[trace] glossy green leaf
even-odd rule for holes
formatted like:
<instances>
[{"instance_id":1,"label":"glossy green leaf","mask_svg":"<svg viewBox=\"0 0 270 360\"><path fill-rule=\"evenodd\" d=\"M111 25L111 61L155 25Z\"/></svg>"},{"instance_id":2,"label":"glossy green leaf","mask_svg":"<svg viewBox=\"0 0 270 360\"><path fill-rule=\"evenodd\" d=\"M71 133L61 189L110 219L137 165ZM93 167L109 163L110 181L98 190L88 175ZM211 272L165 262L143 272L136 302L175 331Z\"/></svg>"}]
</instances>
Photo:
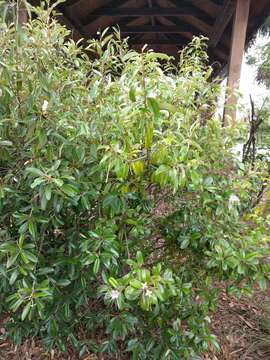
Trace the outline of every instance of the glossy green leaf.
<instances>
[{"instance_id":1,"label":"glossy green leaf","mask_svg":"<svg viewBox=\"0 0 270 360\"><path fill-rule=\"evenodd\" d=\"M28 302L23 309L21 317L21 320L24 321L28 315L30 311L31 307L31 302Z\"/></svg>"}]
</instances>

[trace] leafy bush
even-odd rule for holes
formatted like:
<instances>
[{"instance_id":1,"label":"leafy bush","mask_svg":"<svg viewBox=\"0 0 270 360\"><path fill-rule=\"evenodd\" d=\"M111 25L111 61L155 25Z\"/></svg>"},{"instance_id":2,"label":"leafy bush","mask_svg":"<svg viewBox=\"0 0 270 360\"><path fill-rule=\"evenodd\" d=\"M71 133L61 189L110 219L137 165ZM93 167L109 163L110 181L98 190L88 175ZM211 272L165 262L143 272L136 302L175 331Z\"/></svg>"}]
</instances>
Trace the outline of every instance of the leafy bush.
<instances>
[{"instance_id":1,"label":"leafy bush","mask_svg":"<svg viewBox=\"0 0 270 360\"><path fill-rule=\"evenodd\" d=\"M227 280L229 291L247 291L256 280L264 287L269 274L267 238L262 236L262 229L248 230L240 220L240 213L251 201L256 174L237 162L231 151L236 130L222 128L212 115L219 88L211 79L212 71L208 65L204 39L197 38L181 53L179 64L176 68L167 56L149 51L140 53L128 49L127 43L117 35L102 34L100 41L92 40L85 49L68 38L69 32L49 16L54 9L31 9L39 15L21 29L15 29L13 25L5 29L0 39L0 161L1 181L0 185L1 229L0 252L0 297L1 311L9 314L9 335L18 343L28 336L39 335L47 347L57 346L64 351L68 342L82 354L86 351L108 353L110 358L126 354L134 359L165 359L194 358L211 344L218 345L208 326L210 321L209 312L215 309L218 292L215 286L215 280Z\"/></svg>"}]
</instances>

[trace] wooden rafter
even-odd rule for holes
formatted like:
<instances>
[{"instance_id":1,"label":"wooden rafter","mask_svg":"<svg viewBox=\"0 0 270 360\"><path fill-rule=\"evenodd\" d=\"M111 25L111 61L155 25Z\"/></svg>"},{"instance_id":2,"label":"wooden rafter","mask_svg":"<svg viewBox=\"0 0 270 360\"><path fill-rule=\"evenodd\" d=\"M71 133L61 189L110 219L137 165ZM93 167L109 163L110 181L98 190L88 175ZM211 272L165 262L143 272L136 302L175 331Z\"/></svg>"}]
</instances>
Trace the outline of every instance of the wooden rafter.
<instances>
[{"instance_id":1,"label":"wooden rafter","mask_svg":"<svg viewBox=\"0 0 270 360\"><path fill-rule=\"evenodd\" d=\"M185 24L189 26L191 30L191 32L195 35L202 34L207 36L210 30L210 27L206 24L201 25L201 23L199 23L199 26L197 23L189 22L191 21L187 18L181 18L181 19L175 16L174 17L170 17L169 20L175 25Z\"/></svg>"},{"instance_id":2,"label":"wooden rafter","mask_svg":"<svg viewBox=\"0 0 270 360\"><path fill-rule=\"evenodd\" d=\"M134 22L138 21L139 18L141 20L145 18L124 17L126 18L123 18L116 23L106 24L108 25L98 26L92 27L89 29L86 28L88 27L84 27L88 34L88 36L92 36L96 34L99 31L101 31L108 27L113 28L117 28L121 29L121 33L123 33L122 29L130 24L130 26L132 26ZM144 23L144 25L147 24L147 23ZM139 27L141 26L143 25L139 25ZM148 22L148 18L147 21Z\"/></svg>"},{"instance_id":3,"label":"wooden rafter","mask_svg":"<svg viewBox=\"0 0 270 360\"><path fill-rule=\"evenodd\" d=\"M125 0L66 0L64 4L59 4L58 9L63 8L61 20L71 30L75 39L94 37L98 30L102 30L108 27L119 27L124 37L129 36L132 46L134 41L134 48L147 41L157 50L176 54L178 46L188 43L194 35L204 35L210 38L209 56L211 62L218 60L223 68L228 65L230 42L231 27L233 11L229 4L235 3L239 0ZM248 25L247 39L249 39L270 12L270 0L252 0L251 16ZM37 3L42 0L28 0Z\"/></svg>"},{"instance_id":4,"label":"wooden rafter","mask_svg":"<svg viewBox=\"0 0 270 360\"><path fill-rule=\"evenodd\" d=\"M190 32L194 37L194 35L197 36L201 34L203 34L206 36L208 35L208 31L210 30L208 25L205 29L203 26L203 28L195 26L189 22L189 19L183 18L184 19L180 19L177 17L169 17L171 18L164 17L160 17L160 19L163 19L163 24L170 25L168 24L178 26L185 24L190 27ZM188 35L189 36L186 36L189 40L185 40L188 42L190 40L191 40L192 36Z\"/></svg>"},{"instance_id":5,"label":"wooden rafter","mask_svg":"<svg viewBox=\"0 0 270 360\"><path fill-rule=\"evenodd\" d=\"M148 6L150 10L153 9L153 5L152 0L147 0ZM151 23L153 27L155 24L155 18L153 14L149 15L151 16Z\"/></svg>"},{"instance_id":6,"label":"wooden rafter","mask_svg":"<svg viewBox=\"0 0 270 360\"><path fill-rule=\"evenodd\" d=\"M61 24L65 26L71 31L71 35L74 40L77 41L84 37L83 36L77 29L76 27L68 18L61 14L62 15L58 16L58 20Z\"/></svg>"},{"instance_id":7,"label":"wooden rafter","mask_svg":"<svg viewBox=\"0 0 270 360\"><path fill-rule=\"evenodd\" d=\"M87 15L86 19L91 21L91 19L96 17L103 16L117 17L134 16L134 17L141 16L174 16L181 15L200 16L201 12L197 9L191 6L180 6L178 7L160 7L138 8L106 8L98 9Z\"/></svg>"},{"instance_id":8,"label":"wooden rafter","mask_svg":"<svg viewBox=\"0 0 270 360\"><path fill-rule=\"evenodd\" d=\"M211 26L209 23L211 24L212 20L209 16L210 15L205 15L205 22L203 17L202 16L198 16L196 15L197 13L201 14L202 12L201 10L196 8L192 5L193 13L194 14L182 14L181 18L177 17L176 13L175 16L170 17L170 20L176 25L184 22L188 24L193 26L193 31L194 35L199 34L197 33L203 34L208 37L211 30ZM176 5L180 2L176 0L167 0L168 4L172 5Z\"/></svg>"},{"instance_id":9,"label":"wooden rafter","mask_svg":"<svg viewBox=\"0 0 270 360\"><path fill-rule=\"evenodd\" d=\"M110 2L110 3L100 7L97 10L101 11L109 7L114 8L119 8L128 2L128 0L114 0ZM92 12L88 12L86 16L81 19L81 22L83 26L84 26L90 23L90 22L94 22L96 20L101 16L99 15L92 16Z\"/></svg>"},{"instance_id":10,"label":"wooden rafter","mask_svg":"<svg viewBox=\"0 0 270 360\"><path fill-rule=\"evenodd\" d=\"M83 30L85 29L81 26L80 22L73 18L69 13L69 9L62 4L58 6L58 10L59 10L61 15L60 17L60 21L62 17L62 22L74 33L75 37L77 40L81 38L87 38L87 33Z\"/></svg>"},{"instance_id":11,"label":"wooden rafter","mask_svg":"<svg viewBox=\"0 0 270 360\"><path fill-rule=\"evenodd\" d=\"M186 16L182 18L181 19L177 17L172 17L168 18L168 21L170 21L170 24L178 25L183 24L183 22L191 26L192 26L192 31L193 35L197 35L202 34L209 38L211 34L212 30L212 28L208 23L204 23L202 20L198 19L192 20L194 19L187 17L189 16ZM225 48L225 52L229 50L230 44L230 40L227 36L223 36L222 42L221 46Z\"/></svg>"},{"instance_id":12,"label":"wooden rafter","mask_svg":"<svg viewBox=\"0 0 270 360\"><path fill-rule=\"evenodd\" d=\"M200 9L212 17L215 18L217 14L218 14L220 10L220 6L213 2L214 1L206 0L190 0L191 3L196 7Z\"/></svg>"},{"instance_id":13,"label":"wooden rafter","mask_svg":"<svg viewBox=\"0 0 270 360\"><path fill-rule=\"evenodd\" d=\"M179 40L165 39L155 38L157 39L145 39L143 38L139 39L135 39L131 38L129 41L130 44L135 45L137 44L142 45L146 44L151 45L169 45L184 46L185 42L180 42Z\"/></svg>"},{"instance_id":14,"label":"wooden rafter","mask_svg":"<svg viewBox=\"0 0 270 360\"><path fill-rule=\"evenodd\" d=\"M172 8L185 7L188 9L190 9L190 13L183 13L182 15L194 16L195 17L207 21L205 22L209 22L213 21L213 18L214 16L205 11L200 8L201 7L195 6L194 1L190 0L186 2L182 2L181 0L166 0L168 7ZM175 12L175 16L178 16L177 12L176 14Z\"/></svg>"},{"instance_id":15,"label":"wooden rafter","mask_svg":"<svg viewBox=\"0 0 270 360\"><path fill-rule=\"evenodd\" d=\"M203 13L211 18L215 18L215 17L219 10L220 6L213 2L214 1L206 0L170 0L170 3L174 5L175 7L182 6L192 7L195 11L199 9L200 16ZM157 0L160 6L163 7L163 0Z\"/></svg>"},{"instance_id":16,"label":"wooden rafter","mask_svg":"<svg viewBox=\"0 0 270 360\"><path fill-rule=\"evenodd\" d=\"M147 33L159 33L163 34L170 33L176 33L174 34L181 33L188 33L192 32L192 27L188 25L184 24L176 26L162 26L158 25L152 26L153 25L134 26L121 26L121 33L124 34L133 34L142 33L140 34Z\"/></svg>"},{"instance_id":17,"label":"wooden rafter","mask_svg":"<svg viewBox=\"0 0 270 360\"><path fill-rule=\"evenodd\" d=\"M167 33L163 34L166 39L171 40L172 40L173 44L175 42L180 44L188 42L187 41L187 33L176 33L178 34L170 33ZM171 23L173 27L174 25L173 23L168 21L167 23L165 22L160 21L163 20L167 20L166 18L160 17L156 20L156 25L163 26L171 25Z\"/></svg>"},{"instance_id":18,"label":"wooden rafter","mask_svg":"<svg viewBox=\"0 0 270 360\"><path fill-rule=\"evenodd\" d=\"M231 20L233 15L235 11L235 2L232 0L224 0L224 3L222 8L217 18L216 19L213 29L210 35L210 37L209 46L214 47L216 47L218 43L219 43L224 32L227 26Z\"/></svg>"},{"instance_id":19,"label":"wooden rafter","mask_svg":"<svg viewBox=\"0 0 270 360\"><path fill-rule=\"evenodd\" d=\"M79 2L81 0L66 0L65 4L68 6L72 6Z\"/></svg>"}]
</instances>

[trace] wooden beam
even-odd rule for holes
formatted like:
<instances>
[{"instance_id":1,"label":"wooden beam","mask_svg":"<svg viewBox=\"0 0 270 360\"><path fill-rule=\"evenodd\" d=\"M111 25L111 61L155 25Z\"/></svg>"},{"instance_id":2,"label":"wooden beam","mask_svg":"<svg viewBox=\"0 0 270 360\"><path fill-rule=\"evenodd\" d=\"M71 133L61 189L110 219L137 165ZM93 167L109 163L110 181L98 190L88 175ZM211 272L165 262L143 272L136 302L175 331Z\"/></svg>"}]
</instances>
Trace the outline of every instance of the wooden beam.
<instances>
[{"instance_id":1,"label":"wooden beam","mask_svg":"<svg viewBox=\"0 0 270 360\"><path fill-rule=\"evenodd\" d=\"M190 30L191 28L192 30L193 35L197 36L201 34L208 35L209 30L210 28L207 24L200 26L199 27L197 23L195 24L189 21L191 20L186 18L182 19L177 18L179 17L173 17L173 16L168 19L170 22L172 24L177 26L184 25L190 26Z\"/></svg>"},{"instance_id":2,"label":"wooden beam","mask_svg":"<svg viewBox=\"0 0 270 360\"><path fill-rule=\"evenodd\" d=\"M233 125L236 121L236 115L237 97L235 93L236 90L239 89L239 85L241 73L241 69L245 47L247 28L249 16L250 4L251 0L237 0L235 15L234 19L231 49L229 68L228 80L227 87L228 85L227 96L224 114L223 119L223 123L225 127L228 123L228 119L231 118Z\"/></svg>"},{"instance_id":3,"label":"wooden beam","mask_svg":"<svg viewBox=\"0 0 270 360\"><path fill-rule=\"evenodd\" d=\"M196 35L203 34L207 36L209 38L212 32L212 26L214 25L213 18L210 16L205 14L205 12L201 9L195 7L191 4L190 6L193 10L194 14L198 13L199 15L198 16L182 15L180 20L180 18L176 16L175 17L171 16L168 20L172 21L175 25L181 24L184 22L187 24L192 25L194 29L193 33ZM224 36L222 40L224 46L226 46L228 52L230 45L230 39L226 36ZM175 0L167 0L168 4L172 6L177 5L177 1ZM199 2L197 3L202 5L201 1L197 1ZM206 3L209 5L209 1ZM216 5L213 6L216 7Z\"/></svg>"},{"instance_id":4,"label":"wooden beam","mask_svg":"<svg viewBox=\"0 0 270 360\"><path fill-rule=\"evenodd\" d=\"M121 26L120 30L122 34L136 34L153 33L159 33L163 34L170 33L187 33L192 32L193 27L185 24L181 25L175 26L161 26L157 25L153 26L149 25L137 26Z\"/></svg>"},{"instance_id":5,"label":"wooden beam","mask_svg":"<svg viewBox=\"0 0 270 360\"><path fill-rule=\"evenodd\" d=\"M72 6L78 3L79 2L81 1L79 0L66 0L65 3L66 6Z\"/></svg>"},{"instance_id":6,"label":"wooden beam","mask_svg":"<svg viewBox=\"0 0 270 360\"><path fill-rule=\"evenodd\" d=\"M202 12L198 9L191 6L183 6L181 7L160 7L138 8L101 8L96 10L89 14L82 20L82 24L85 24L85 21L91 20L93 18L102 16L119 17L131 16L135 17L142 16L176 16L180 15L200 16Z\"/></svg>"},{"instance_id":7,"label":"wooden beam","mask_svg":"<svg viewBox=\"0 0 270 360\"><path fill-rule=\"evenodd\" d=\"M18 19L18 24L21 26L27 22L28 18L28 16L26 8L24 2L20 0L17 4L17 8L18 14L17 13Z\"/></svg>"},{"instance_id":8,"label":"wooden beam","mask_svg":"<svg viewBox=\"0 0 270 360\"><path fill-rule=\"evenodd\" d=\"M187 14L182 14L184 15L193 16L204 21L208 23L212 23L215 16L213 13L206 11L205 11L204 7L197 6L195 5L198 0L192 1L193 0L183 1L184 2L177 0L166 0L168 4L168 6L173 7L179 7L179 3L184 7L191 8L192 12L193 13Z\"/></svg>"},{"instance_id":9,"label":"wooden beam","mask_svg":"<svg viewBox=\"0 0 270 360\"><path fill-rule=\"evenodd\" d=\"M105 5L101 6L97 9L94 11L101 11L109 7L110 8L112 7L116 9L119 8L129 1L127 0L114 0ZM90 15L94 12L88 12L86 16L81 20L81 24L84 26L90 23L90 22L94 22L96 20L101 16L99 15L92 16Z\"/></svg>"},{"instance_id":10,"label":"wooden beam","mask_svg":"<svg viewBox=\"0 0 270 360\"><path fill-rule=\"evenodd\" d=\"M73 40L77 42L79 40L83 38L83 35L77 30L76 25L73 24L68 18L61 14L58 17L57 15L57 19L60 23L61 24L67 27L71 32L71 36Z\"/></svg>"},{"instance_id":11,"label":"wooden beam","mask_svg":"<svg viewBox=\"0 0 270 360\"><path fill-rule=\"evenodd\" d=\"M146 44L151 45L172 45L181 46L181 47L185 45L185 43L175 39L136 39L130 38L128 41L129 44L134 45L142 45Z\"/></svg>"},{"instance_id":12,"label":"wooden beam","mask_svg":"<svg viewBox=\"0 0 270 360\"><path fill-rule=\"evenodd\" d=\"M155 17L152 15L151 16L151 22L152 26L156 25ZM150 10L151 8L152 10L153 6L152 0L148 0L147 3L148 1L148 6Z\"/></svg>"},{"instance_id":13,"label":"wooden beam","mask_svg":"<svg viewBox=\"0 0 270 360\"><path fill-rule=\"evenodd\" d=\"M209 15L215 18L219 12L220 10L220 5L218 5L212 1L208 0L190 0L191 3L195 6L203 11Z\"/></svg>"},{"instance_id":14,"label":"wooden beam","mask_svg":"<svg viewBox=\"0 0 270 360\"><path fill-rule=\"evenodd\" d=\"M198 21L192 23L191 19L185 18L181 20L177 17L172 17L168 18L164 17L161 17L164 21L163 25L183 25L183 23L188 25L191 26L193 35L198 36L202 34L206 35L208 38L211 28L209 25L205 24L201 21L199 19L195 19ZM227 53L228 54L229 52L230 43L230 39L226 38L223 37L222 42L220 45L221 51L222 52L226 54ZM224 60L224 57L221 58Z\"/></svg>"},{"instance_id":15,"label":"wooden beam","mask_svg":"<svg viewBox=\"0 0 270 360\"><path fill-rule=\"evenodd\" d=\"M220 5L218 5L212 1L208 0L169 0L171 1L166 0L166 2L174 5L175 7L182 6L192 7L194 10L199 12L200 16L207 15L208 15L208 18L215 18L220 9ZM159 6L164 6L164 4L163 0L156 0Z\"/></svg>"},{"instance_id":16,"label":"wooden beam","mask_svg":"<svg viewBox=\"0 0 270 360\"><path fill-rule=\"evenodd\" d=\"M153 33L168 34L172 34L172 33L176 34L187 33L192 31L192 26L191 26L184 24L183 25L173 26L175 25L169 26L157 25L153 26L149 25L139 26L122 26L120 30L121 30L121 33L133 33L131 34L138 33Z\"/></svg>"},{"instance_id":17,"label":"wooden beam","mask_svg":"<svg viewBox=\"0 0 270 360\"><path fill-rule=\"evenodd\" d=\"M84 31L84 29L81 25L81 24L77 19L72 16L72 11L70 14L70 11L68 7L66 7L62 4L61 3L58 7L61 16L63 21L62 22L66 24L66 26L73 32L71 33L75 35L74 38L76 39L80 38L79 39L83 38L86 39L88 38L88 34Z\"/></svg>"},{"instance_id":18,"label":"wooden beam","mask_svg":"<svg viewBox=\"0 0 270 360\"><path fill-rule=\"evenodd\" d=\"M232 0L224 0L224 3L222 8L217 18L216 19L213 29L210 35L210 39L209 44L210 47L216 47L220 40L223 34L233 15L235 11L235 2Z\"/></svg>"}]
</instances>

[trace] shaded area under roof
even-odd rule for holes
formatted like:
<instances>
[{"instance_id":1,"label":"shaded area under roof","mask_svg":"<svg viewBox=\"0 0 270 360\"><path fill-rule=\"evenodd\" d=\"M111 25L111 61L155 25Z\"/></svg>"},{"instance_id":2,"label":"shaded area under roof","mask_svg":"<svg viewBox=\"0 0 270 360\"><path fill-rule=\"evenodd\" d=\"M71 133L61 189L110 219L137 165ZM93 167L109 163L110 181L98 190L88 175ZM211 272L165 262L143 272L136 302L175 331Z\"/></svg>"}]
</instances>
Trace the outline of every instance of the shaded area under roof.
<instances>
[{"instance_id":1,"label":"shaded area under roof","mask_svg":"<svg viewBox=\"0 0 270 360\"><path fill-rule=\"evenodd\" d=\"M178 51L190 41L194 35L203 35L209 38L209 54L211 63L216 63L220 69L224 68L230 59L231 38L236 2L235 0L68 0L58 7L62 15L62 20L71 31L75 39L83 38L87 39L96 36L97 32L111 26L119 26L123 37L129 37L130 45L139 51L146 42L153 50L176 56ZM246 42L251 38L270 13L270 0L251 0Z\"/></svg>"}]
</instances>

